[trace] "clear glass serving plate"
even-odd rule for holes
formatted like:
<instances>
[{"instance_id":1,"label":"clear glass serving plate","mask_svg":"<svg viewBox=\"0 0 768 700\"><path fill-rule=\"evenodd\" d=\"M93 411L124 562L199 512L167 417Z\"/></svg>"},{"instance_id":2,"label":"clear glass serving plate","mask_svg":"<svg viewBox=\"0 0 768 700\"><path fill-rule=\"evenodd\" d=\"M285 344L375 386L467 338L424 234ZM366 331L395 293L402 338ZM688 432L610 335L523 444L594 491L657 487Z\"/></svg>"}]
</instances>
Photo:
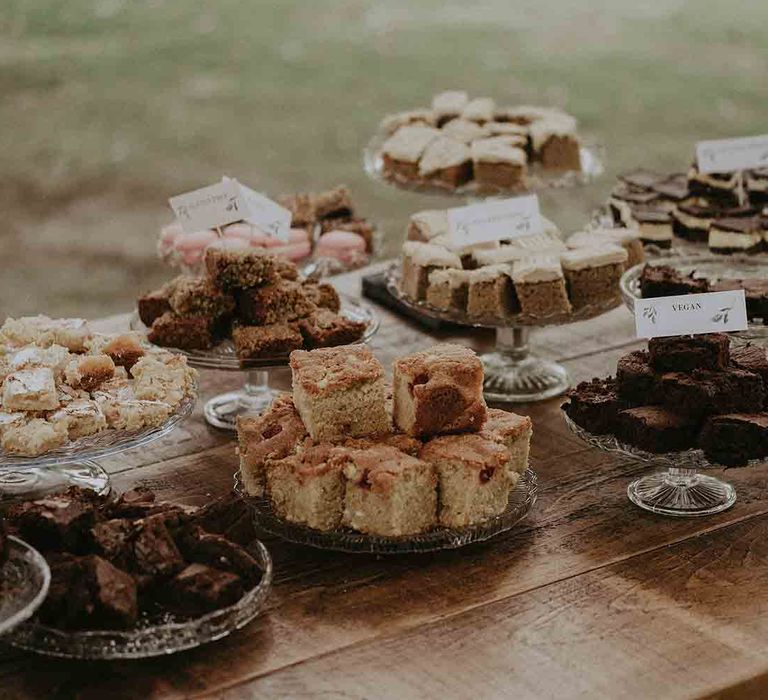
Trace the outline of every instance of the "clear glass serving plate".
<instances>
[{"instance_id":1,"label":"clear glass serving plate","mask_svg":"<svg viewBox=\"0 0 768 700\"><path fill-rule=\"evenodd\" d=\"M476 328L494 328L496 332L496 346L494 351L480 355L485 367L484 394L487 400L502 403L523 403L548 399L563 393L570 387L570 379L566 369L561 364L536 356L530 349L530 331L535 328L566 324L591 319L621 305L621 297L619 293L596 304L586 306L573 313L538 317L518 315L503 319L477 319L459 311L441 311L424 302L412 300L402 292L400 284L401 268L400 263L394 263L388 271L387 288L393 296L414 311L432 318Z\"/></svg>"},{"instance_id":2,"label":"clear glass serving plate","mask_svg":"<svg viewBox=\"0 0 768 700\"><path fill-rule=\"evenodd\" d=\"M463 197L508 195L513 196L549 188L569 188L587 184L601 176L605 170L605 146L595 141L583 141L580 149L581 171L564 171L545 169L535 163L529 165L527 183L516 188L498 188L481 185L473 180L459 187L452 187L439 183L427 181L417 181L391 175L385 172L381 149L389 134L378 131L363 150L363 162L364 170L371 179L404 190L427 194L447 196L453 195Z\"/></svg>"},{"instance_id":3,"label":"clear glass serving plate","mask_svg":"<svg viewBox=\"0 0 768 700\"><path fill-rule=\"evenodd\" d=\"M72 631L53 628L33 619L19 626L4 638L12 646L44 655L65 658L98 660L137 659L171 654L194 648L223 638L252 621L263 608L272 585L273 571L271 558L265 546L257 540L248 549L262 568L262 578L258 585L245 593L241 599L232 605L193 619L178 619L168 613L159 618L144 616L137 627L131 630L102 630Z\"/></svg>"},{"instance_id":4,"label":"clear glass serving plate","mask_svg":"<svg viewBox=\"0 0 768 700\"><path fill-rule=\"evenodd\" d=\"M287 521L275 514L267 498L256 498L245 493L239 474L235 474L235 491L251 506L255 524L262 529L285 540L322 549L351 553L396 554L426 552L457 548L489 539L512 528L530 511L537 499L537 476L529 466L510 493L507 509L501 514L484 522L461 529L438 528L418 535L399 537L384 537L365 534L346 528L325 532Z\"/></svg>"},{"instance_id":5,"label":"clear glass serving plate","mask_svg":"<svg viewBox=\"0 0 768 700\"><path fill-rule=\"evenodd\" d=\"M204 415L208 423L218 428L235 430L237 417L241 415L257 415L263 412L271 403L277 392L269 386L269 369L288 366L289 352L272 357L249 360L242 360L237 357L232 339L226 339L209 350L185 350L172 348L171 350L186 356L190 365L199 369L206 369L247 372L245 385L240 389L215 396L205 402ZM364 334L356 343L367 343L378 330L380 322L378 317L370 307L345 295L340 295L341 303L340 314L349 319L367 324ZM148 330L140 320L137 313L133 314L130 324L131 329L146 334Z\"/></svg>"},{"instance_id":6,"label":"clear glass serving plate","mask_svg":"<svg viewBox=\"0 0 768 700\"><path fill-rule=\"evenodd\" d=\"M664 470L635 480L627 487L628 498L639 507L655 513L677 517L706 516L721 512L731 507L736 502L736 492L732 485L712 476L700 474L701 470L724 469L723 465L712 464L701 449L694 449L665 453L651 453L628 444L613 435L595 435L585 430L577 424L563 410L563 416L568 427L573 433L590 446ZM758 466L766 463L766 458L749 461L745 466Z\"/></svg>"},{"instance_id":7,"label":"clear glass serving plate","mask_svg":"<svg viewBox=\"0 0 768 700\"><path fill-rule=\"evenodd\" d=\"M47 563L41 554L25 542L13 536L8 536L8 558L0 568L0 635L4 635L23 623L33 615L44 601L49 589L51 574Z\"/></svg>"},{"instance_id":8,"label":"clear glass serving plate","mask_svg":"<svg viewBox=\"0 0 768 700\"><path fill-rule=\"evenodd\" d=\"M672 267L686 276L693 273L695 278L705 278L713 282L728 278L742 279L747 278L759 278L768 280L768 258L751 256L682 255L668 257L639 264L626 271L620 281L620 291L625 305L633 314L636 299L641 299L640 278L646 264L653 266L663 265ZM758 320L750 320L748 330L733 334L745 340L755 340L768 339L768 319L764 319L764 323Z\"/></svg>"}]
</instances>

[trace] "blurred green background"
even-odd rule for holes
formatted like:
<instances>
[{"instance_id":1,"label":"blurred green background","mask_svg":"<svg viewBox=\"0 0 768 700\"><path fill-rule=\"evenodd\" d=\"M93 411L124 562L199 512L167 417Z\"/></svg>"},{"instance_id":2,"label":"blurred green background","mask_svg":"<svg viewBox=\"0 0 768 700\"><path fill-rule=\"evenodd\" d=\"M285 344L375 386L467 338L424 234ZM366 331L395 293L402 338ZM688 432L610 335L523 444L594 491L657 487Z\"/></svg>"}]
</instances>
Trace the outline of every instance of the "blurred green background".
<instances>
[{"instance_id":1,"label":"blurred green background","mask_svg":"<svg viewBox=\"0 0 768 700\"><path fill-rule=\"evenodd\" d=\"M361 210L385 227L385 254L396 252L409 214L417 209L451 204L448 200L400 192L367 180L361 168L361 151L384 113L427 104L434 91L458 87L506 103L522 102L558 105L578 116L584 135L599 139L607 147L608 175L588 188L542 194L542 210L567 230L576 230L607 193L614 173L639 165L684 170L698 139L768 132L768 2L629 0L432 2L327 0L266 2L237 0L197 3L181 0L3 0L0 16L0 140L0 189L6 212L0 234L0 314L96 315L129 310L137 293L169 276L154 255L158 227L170 219L167 197L230 175L271 195L348 183Z\"/></svg>"}]
</instances>

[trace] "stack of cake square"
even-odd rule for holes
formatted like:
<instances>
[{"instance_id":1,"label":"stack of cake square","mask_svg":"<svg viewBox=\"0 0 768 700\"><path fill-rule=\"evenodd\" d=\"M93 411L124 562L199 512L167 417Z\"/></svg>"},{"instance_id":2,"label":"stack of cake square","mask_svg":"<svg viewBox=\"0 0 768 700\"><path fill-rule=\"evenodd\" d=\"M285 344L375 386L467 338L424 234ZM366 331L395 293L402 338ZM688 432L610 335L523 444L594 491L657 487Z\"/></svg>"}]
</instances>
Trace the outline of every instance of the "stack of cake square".
<instances>
[{"instance_id":1,"label":"stack of cake square","mask_svg":"<svg viewBox=\"0 0 768 700\"><path fill-rule=\"evenodd\" d=\"M707 335L654 338L649 341L648 349L628 353L618 360L616 377L583 382L569 393L569 401L563 407L574 422L592 434L614 434L626 443L654 453L673 452L698 447L714 462L736 466L755 458L768 457L768 353L765 348L749 345L730 347L728 335L716 333Z\"/></svg>"},{"instance_id":2,"label":"stack of cake square","mask_svg":"<svg viewBox=\"0 0 768 700\"><path fill-rule=\"evenodd\" d=\"M295 264L259 250L231 250L224 247L211 246L205 252L206 275L200 278L180 276L157 290L138 298L138 311L142 322L150 328L147 338L157 345L188 350L207 350L223 339L231 336L238 357L242 360L263 358L286 354L295 349L330 346L354 342L363 335L366 325L339 315L340 300L332 285L300 278Z\"/></svg>"},{"instance_id":3,"label":"stack of cake square","mask_svg":"<svg viewBox=\"0 0 768 700\"><path fill-rule=\"evenodd\" d=\"M470 349L452 345L440 345L395 360L391 387L385 383L384 368L366 346L292 352L290 360L293 378L293 396L283 395L262 416L238 418L240 470L247 493L268 498L275 512L286 520L324 531L344 527L379 536L404 536L424 532L437 527L461 528L496 517L506 509L510 492L526 468L532 428L530 418L487 408L482 395L483 371L479 358Z\"/></svg>"}]
</instances>

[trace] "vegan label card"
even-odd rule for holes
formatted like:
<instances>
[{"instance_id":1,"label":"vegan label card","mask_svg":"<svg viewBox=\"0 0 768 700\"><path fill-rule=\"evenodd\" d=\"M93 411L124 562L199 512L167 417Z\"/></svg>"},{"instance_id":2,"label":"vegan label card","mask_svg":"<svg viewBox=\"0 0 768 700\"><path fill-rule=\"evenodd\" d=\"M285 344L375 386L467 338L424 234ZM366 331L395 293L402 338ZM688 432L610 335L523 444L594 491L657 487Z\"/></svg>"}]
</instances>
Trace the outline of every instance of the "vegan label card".
<instances>
[{"instance_id":1,"label":"vegan label card","mask_svg":"<svg viewBox=\"0 0 768 700\"><path fill-rule=\"evenodd\" d=\"M744 290L738 290L642 299L635 300L634 311L637 336L644 338L747 330L747 317Z\"/></svg>"},{"instance_id":2,"label":"vegan label card","mask_svg":"<svg viewBox=\"0 0 768 700\"><path fill-rule=\"evenodd\" d=\"M499 240L507 240L541 233L542 225L537 195L529 195L520 197L498 200L489 200L483 203L448 209L448 222L449 234L452 244L459 247Z\"/></svg>"},{"instance_id":3,"label":"vegan label card","mask_svg":"<svg viewBox=\"0 0 768 700\"><path fill-rule=\"evenodd\" d=\"M718 140L701 141L696 144L698 170L703 173L709 173L728 172L768 167L768 135Z\"/></svg>"}]
</instances>

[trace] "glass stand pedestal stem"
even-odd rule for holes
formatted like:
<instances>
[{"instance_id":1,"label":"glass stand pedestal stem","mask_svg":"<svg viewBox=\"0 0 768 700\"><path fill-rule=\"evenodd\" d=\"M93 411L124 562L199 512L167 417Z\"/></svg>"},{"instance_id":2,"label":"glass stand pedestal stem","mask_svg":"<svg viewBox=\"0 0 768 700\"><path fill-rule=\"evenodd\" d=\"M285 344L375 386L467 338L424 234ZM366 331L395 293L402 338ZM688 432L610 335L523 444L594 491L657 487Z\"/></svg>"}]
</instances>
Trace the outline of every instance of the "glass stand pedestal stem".
<instances>
[{"instance_id":1,"label":"glass stand pedestal stem","mask_svg":"<svg viewBox=\"0 0 768 700\"><path fill-rule=\"evenodd\" d=\"M204 414L207 421L212 426L224 429L235 430L237 416L244 415L257 415L263 412L271 403L277 392L269 387L269 372L265 370L249 370L244 388L216 396L207 401L204 408Z\"/></svg>"},{"instance_id":2,"label":"glass stand pedestal stem","mask_svg":"<svg viewBox=\"0 0 768 700\"><path fill-rule=\"evenodd\" d=\"M560 395L568 389L570 382L567 371L562 365L533 355L529 349L529 328L520 327L498 328L496 334L496 350L481 356L485 369L484 395L488 401L497 402L518 403L542 400Z\"/></svg>"},{"instance_id":3,"label":"glass stand pedestal stem","mask_svg":"<svg viewBox=\"0 0 768 700\"><path fill-rule=\"evenodd\" d=\"M0 465L0 503L41 498L50 493L63 490L70 486L78 486L92 489L100 494L108 494L111 488L109 477L105 470L94 461L82 460L41 467Z\"/></svg>"}]
</instances>

